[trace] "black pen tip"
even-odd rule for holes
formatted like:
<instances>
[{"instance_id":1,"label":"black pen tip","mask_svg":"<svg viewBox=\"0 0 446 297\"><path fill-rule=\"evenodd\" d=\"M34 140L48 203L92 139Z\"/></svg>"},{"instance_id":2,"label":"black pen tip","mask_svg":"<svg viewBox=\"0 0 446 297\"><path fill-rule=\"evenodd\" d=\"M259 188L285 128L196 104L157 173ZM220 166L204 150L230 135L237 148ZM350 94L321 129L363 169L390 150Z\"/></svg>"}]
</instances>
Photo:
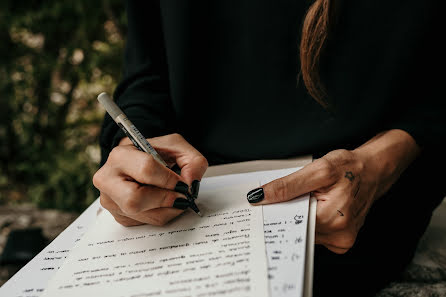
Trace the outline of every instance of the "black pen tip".
<instances>
[{"instance_id":1,"label":"black pen tip","mask_svg":"<svg viewBox=\"0 0 446 297\"><path fill-rule=\"evenodd\" d=\"M196 204L195 204L194 200L189 200L190 204L189 207L196 213L200 216L202 217L202 215Z\"/></svg>"}]
</instances>

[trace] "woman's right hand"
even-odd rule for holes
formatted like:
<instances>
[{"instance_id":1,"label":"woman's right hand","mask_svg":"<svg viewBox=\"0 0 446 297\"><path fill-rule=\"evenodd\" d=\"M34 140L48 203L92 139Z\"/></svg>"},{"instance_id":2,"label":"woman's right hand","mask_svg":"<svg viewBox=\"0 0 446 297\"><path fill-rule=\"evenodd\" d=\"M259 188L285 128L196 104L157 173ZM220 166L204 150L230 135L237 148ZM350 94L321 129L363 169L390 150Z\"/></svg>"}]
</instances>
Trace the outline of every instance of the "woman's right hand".
<instances>
[{"instance_id":1,"label":"woman's right hand","mask_svg":"<svg viewBox=\"0 0 446 297\"><path fill-rule=\"evenodd\" d=\"M149 142L169 165L177 164L181 169L181 176L156 161L151 155L136 149L128 138L122 139L119 145L112 150L105 164L93 175L93 183L100 192L100 204L111 213L117 222L125 226L132 226L144 224L163 225L182 213L190 205L184 193L188 192L194 195L198 195L199 183L209 164L204 156L200 153L179 134L171 134L164 136L148 139Z\"/></svg>"}]
</instances>

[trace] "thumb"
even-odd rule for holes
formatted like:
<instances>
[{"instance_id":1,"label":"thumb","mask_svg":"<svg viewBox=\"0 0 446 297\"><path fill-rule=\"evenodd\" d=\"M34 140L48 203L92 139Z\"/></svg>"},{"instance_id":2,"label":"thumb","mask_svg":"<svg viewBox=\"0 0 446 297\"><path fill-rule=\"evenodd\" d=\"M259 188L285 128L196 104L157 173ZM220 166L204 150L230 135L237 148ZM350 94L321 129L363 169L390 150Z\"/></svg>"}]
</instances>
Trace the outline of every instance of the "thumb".
<instances>
[{"instance_id":1,"label":"thumb","mask_svg":"<svg viewBox=\"0 0 446 297\"><path fill-rule=\"evenodd\" d=\"M299 170L287 176L277 179L258 188L251 190L247 195L248 202L257 205L269 204L288 201L302 195L330 185L335 182L335 178L334 169L328 161L324 159L319 159Z\"/></svg>"},{"instance_id":2,"label":"thumb","mask_svg":"<svg viewBox=\"0 0 446 297\"><path fill-rule=\"evenodd\" d=\"M206 159L201 155L189 159L189 162L181 168L181 175L185 180L188 185L190 185L191 193L194 198L197 198L199 190L201 180L204 174L208 167L208 163Z\"/></svg>"}]
</instances>

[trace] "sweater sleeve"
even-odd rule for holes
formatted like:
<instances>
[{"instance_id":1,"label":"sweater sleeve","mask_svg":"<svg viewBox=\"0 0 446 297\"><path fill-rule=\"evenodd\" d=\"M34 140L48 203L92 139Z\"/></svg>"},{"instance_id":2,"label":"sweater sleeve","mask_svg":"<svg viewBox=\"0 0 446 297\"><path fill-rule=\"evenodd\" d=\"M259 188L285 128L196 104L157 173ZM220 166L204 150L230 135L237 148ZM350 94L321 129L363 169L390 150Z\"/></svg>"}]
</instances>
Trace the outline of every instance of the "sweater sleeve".
<instances>
[{"instance_id":1,"label":"sweater sleeve","mask_svg":"<svg viewBox=\"0 0 446 297\"><path fill-rule=\"evenodd\" d=\"M115 90L114 97L117 104L146 138L168 134L175 130L175 122L174 113L169 93L168 73L159 2L155 1L127 1L128 30L124 61L124 72L122 80ZM101 156L101 165L105 163L110 152L125 135L107 113L104 119L100 136Z\"/></svg>"},{"instance_id":2,"label":"sweater sleeve","mask_svg":"<svg viewBox=\"0 0 446 297\"><path fill-rule=\"evenodd\" d=\"M442 74L445 57L440 38L442 32L441 1L430 0L420 1L416 0L394 1L378 0L374 1L341 1L342 5L336 33L327 51L327 68L332 70L325 80L336 104L341 107L339 113L356 125L364 125L364 138L369 138L381 131L392 129L400 129L409 133L421 148L432 148L441 143L446 135L446 114L443 90L444 78ZM350 84L345 88L346 80Z\"/></svg>"},{"instance_id":3,"label":"sweater sleeve","mask_svg":"<svg viewBox=\"0 0 446 297\"><path fill-rule=\"evenodd\" d=\"M396 95L400 98L399 103L393 111L387 128L401 129L409 133L421 147L428 149L434 149L443 142L446 136L446 108L443 91L444 79L443 69L445 62L445 49L440 40L442 24L440 23L441 17L440 1L420 1L416 1L417 5L412 5L411 9L407 9L406 21L402 24L407 26L406 33L411 36L410 41L400 43L400 53L408 53L401 65L405 65L400 71L403 78L398 89L401 93ZM395 41L400 40L395 36ZM410 1L409 4L415 1Z\"/></svg>"}]
</instances>

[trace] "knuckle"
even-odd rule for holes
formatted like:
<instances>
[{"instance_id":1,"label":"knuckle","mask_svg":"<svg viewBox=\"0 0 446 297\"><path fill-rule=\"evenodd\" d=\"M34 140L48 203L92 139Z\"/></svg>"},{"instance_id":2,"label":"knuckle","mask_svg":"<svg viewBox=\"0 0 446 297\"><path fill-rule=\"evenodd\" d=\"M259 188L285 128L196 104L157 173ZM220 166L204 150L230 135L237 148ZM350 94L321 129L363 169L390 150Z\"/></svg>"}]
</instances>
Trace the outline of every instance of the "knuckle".
<instances>
[{"instance_id":1,"label":"knuckle","mask_svg":"<svg viewBox=\"0 0 446 297\"><path fill-rule=\"evenodd\" d=\"M141 202L138 196L134 195L128 195L124 201L121 206L121 210L126 214L132 215L140 212L140 208Z\"/></svg>"},{"instance_id":2,"label":"knuckle","mask_svg":"<svg viewBox=\"0 0 446 297\"><path fill-rule=\"evenodd\" d=\"M339 246L340 246L345 249L349 249L352 248L356 240L356 233L348 231L349 232L344 232L340 239L339 240Z\"/></svg>"},{"instance_id":3,"label":"knuckle","mask_svg":"<svg viewBox=\"0 0 446 297\"><path fill-rule=\"evenodd\" d=\"M147 154L147 155L144 156L142 161L140 162L139 171L140 176L152 176L154 173L155 166L155 162L156 162L152 156Z\"/></svg>"},{"instance_id":4,"label":"knuckle","mask_svg":"<svg viewBox=\"0 0 446 297\"><path fill-rule=\"evenodd\" d=\"M122 218L116 217L114 216L115 221L124 226L128 227L128 221L126 220L120 219Z\"/></svg>"},{"instance_id":5,"label":"knuckle","mask_svg":"<svg viewBox=\"0 0 446 297\"><path fill-rule=\"evenodd\" d=\"M160 217L152 217L148 218L148 220L150 225L158 226L162 226L166 224L168 220L166 218Z\"/></svg>"},{"instance_id":6,"label":"knuckle","mask_svg":"<svg viewBox=\"0 0 446 297\"><path fill-rule=\"evenodd\" d=\"M342 219L341 218L334 220L331 224L331 228L334 231L341 231L347 229L349 227L349 223L346 219Z\"/></svg>"},{"instance_id":7,"label":"knuckle","mask_svg":"<svg viewBox=\"0 0 446 297\"><path fill-rule=\"evenodd\" d=\"M352 152L350 150L344 149L339 149L335 151L339 154L339 156L343 157L347 157L347 158L352 156Z\"/></svg>"},{"instance_id":8,"label":"knuckle","mask_svg":"<svg viewBox=\"0 0 446 297\"><path fill-rule=\"evenodd\" d=\"M336 167L333 163L333 162L328 159L324 158L322 158L318 160L318 164L319 168L318 167L317 174L318 174L324 179L335 182L336 178Z\"/></svg>"},{"instance_id":9,"label":"knuckle","mask_svg":"<svg viewBox=\"0 0 446 297\"><path fill-rule=\"evenodd\" d=\"M333 151L328 154L327 153L327 157L335 159L344 160L344 159L348 159L352 158L353 154L350 150L344 149L338 149Z\"/></svg>"},{"instance_id":10,"label":"knuckle","mask_svg":"<svg viewBox=\"0 0 446 297\"><path fill-rule=\"evenodd\" d=\"M98 189L100 189L102 186L102 178L103 180L102 171L103 171L101 167L93 176L92 181L94 186Z\"/></svg>"},{"instance_id":11,"label":"knuckle","mask_svg":"<svg viewBox=\"0 0 446 297\"><path fill-rule=\"evenodd\" d=\"M328 229L327 226L329 225L330 219L324 214L320 214L318 211L316 214L316 227L318 231L320 231Z\"/></svg>"},{"instance_id":12,"label":"knuckle","mask_svg":"<svg viewBox=\"0 0 446 297\"><path fill-rule=\"evenodd\" d=\"M185 141L184 137L180 134L178 133L174 133L169 135L172 140L176 142Z\"/></svg>"},{"instance_id":13,"label":"knuckle","mask_svg":"<svg viewBox=\"0 0 446 297\"><path fill-rule=\"evenodd\" d=\"M109 200L101 193L100 198L100 203L102 207L108 210L111 210L111 205Z\"/></svg>"},{"instance_id":14,"label":"knuckle","mask_svg":"<svg viewBox=\"0 0 446 297\"><path fill-rule=\"evenodd\" d=\"M337 254L344 254L350 250L353 247L356 240L356 233L355 233L347 231L338 234L332 237L328 241L328 246L333 248L329 248L331 250Z\"/></svg>"},{"instance_id":15,"label":"knuckle","mask_svg":"<svg viewBox=\"0 0 446 297\"><path fill-rule=\"evenodd\" d=\"M200 166L204 168L208 168L209 164L207 159L202 155L201 155L197 157L197 163L201 165Z\"/></svg>"},{"instance_id":16,"label":"knuckle","mask_svg":"<svg viewBox=\"0 0 446 297\"><path fill-rule=\"evenodd\" d=\"M356 154L352 151L344 149L339 149L335 151L334 150L333 158L336 158L342 164L352 164L354 169L355 167L355 171L360 171L364 168L364 164L361 159L362 158L358 158Z\"/></svg>"},{"instance_id":17,"label":"knuckle","mask_svg":"<svg viewBox=\"0 0 446 297\"><path fill-rule=\"evenodd\" d=\"M365 165L364 161L360 158L355 158L354 165L355 171L356 173L360 173L364 171L365 167Z\"/></svg>"},{"instance_id":18,"label":"knuckle","mask_svg":"<svg viewBox=\"0 0 446 297\"><path fill-rule=\"evenodd\" d=\"M115 221L124 226L124 227L128 227L135 226L136 224L128 219L116 217L114 217Z\"/></svg>"},{"instance_id":19,"label":"knuckle","mask_svg":"<svg viewBox=\"0 0 446 297\"><path fill-rule=\"evenodd\" d=\"M107 162L113 162L117 160L120 160L122 153L124 149L122 146L115 146L111 151L108 157Z\"/></svg>"}]
</instances>

